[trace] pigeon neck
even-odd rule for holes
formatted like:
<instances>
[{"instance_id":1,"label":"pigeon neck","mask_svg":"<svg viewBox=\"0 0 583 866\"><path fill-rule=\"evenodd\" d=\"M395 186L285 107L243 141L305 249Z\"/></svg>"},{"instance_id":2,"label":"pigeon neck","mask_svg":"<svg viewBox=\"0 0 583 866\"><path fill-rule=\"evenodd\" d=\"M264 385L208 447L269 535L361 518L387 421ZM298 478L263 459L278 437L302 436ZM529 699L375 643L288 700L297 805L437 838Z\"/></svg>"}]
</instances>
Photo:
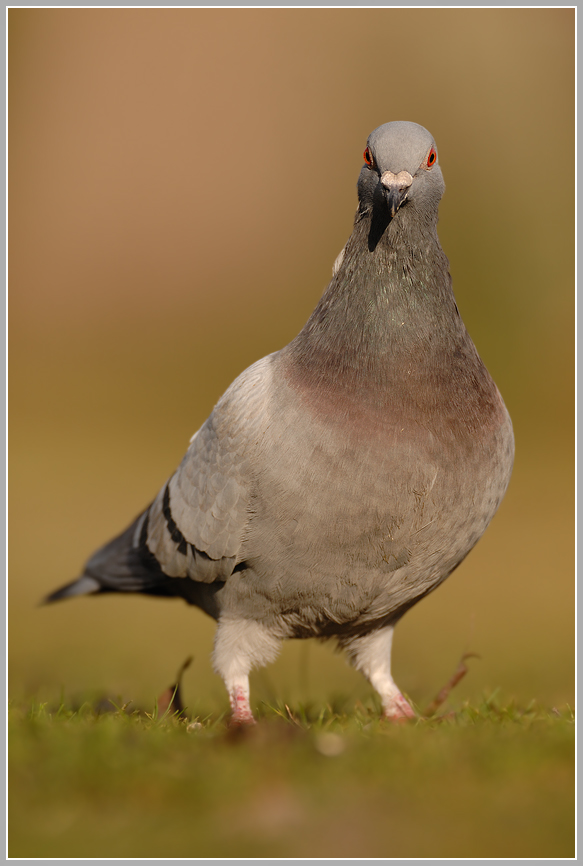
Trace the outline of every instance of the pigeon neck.
<instances>
[{"instance_id":1,"label":"pigeon neck","mask_svg":"<svg viewBox=\"0 0 583 866\"><path fill-rule=\"evenodd\" d=\"M453 350L468 338L455 304L446 256L441 249L434 224L420 224L414 212L407 214L404 209L380 234L370 215L357 215L353 233L346 246L341 264L309 320L290 348L302 367L320 367L324 365L355 374L364 371L370 377L377 368L397 367L422 354L426 363L432 363L432 357L443 359L444 349Z\"/></svg>"}]
</instances>

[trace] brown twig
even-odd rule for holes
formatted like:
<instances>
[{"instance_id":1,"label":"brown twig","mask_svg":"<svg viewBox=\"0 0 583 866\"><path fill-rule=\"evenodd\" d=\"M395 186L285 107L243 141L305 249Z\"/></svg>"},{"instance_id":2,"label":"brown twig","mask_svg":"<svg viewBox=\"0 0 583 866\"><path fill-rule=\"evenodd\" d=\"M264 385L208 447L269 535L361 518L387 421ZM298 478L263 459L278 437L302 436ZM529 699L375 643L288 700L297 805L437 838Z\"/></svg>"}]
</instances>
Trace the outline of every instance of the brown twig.
<instances>
[{"instance_id":1,"label":"brown twig","mask_svg":"<svg viewBox=\"0 0 583 866\"><path fill-rule=\"evenodd\" d=\"M445 702L453 688L458 684L468 671L467 665L465 663L466 659L473 657L479 658L478 654L469 652L463 654L455 672L438 694L425 710L424 717L429 717L434 715L441 705Z\"/></svg>"},{"instance_id":2,"label":"brown twig","mask_svg":"<svg viewBox=\"0 0 583 866\"><path fill-rule=\"evenodd\" d=\"M297 718L294 715L287 704L284 704L285 708L287 712L289 719L297 726L301 728L301 725Z\"/></svg>"},{"instance_id":3,"label":"brown twig","mask_svg":"<svg viewBox=\"0 0 583 866\"><path fill-rule=\"evenodd\" d=\"M185 708L182 701L181 692L181 680L184 673L193 661L192 655L184 661L179 670L176 678L176 682L164 691L157 699L158 719L167 714L172 715L185 712Z\"/></svg>"}]
</instances>

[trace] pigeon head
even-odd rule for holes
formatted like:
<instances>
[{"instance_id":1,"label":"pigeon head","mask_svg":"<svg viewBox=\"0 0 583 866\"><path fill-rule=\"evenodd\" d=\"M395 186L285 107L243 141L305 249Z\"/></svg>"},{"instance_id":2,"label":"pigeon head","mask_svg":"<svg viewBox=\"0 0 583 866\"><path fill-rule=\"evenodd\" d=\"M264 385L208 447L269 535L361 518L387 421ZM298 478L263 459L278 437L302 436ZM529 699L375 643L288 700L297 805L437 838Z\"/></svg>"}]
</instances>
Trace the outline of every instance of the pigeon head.
<instances>
[{"instance_id":1,"label":"pigeon head","mask_svg":"<svg viewBox=\"0 0 583 866\"><path fill-rule=\"evenodd\" d=\"M361 171L358 183L358 190L361 214L371 213L386 224L395 218L399 210L409 208L422 213L425 221L436 222L438 205L445 187L438 161L436 144L431 134L423 127L415 123L403 121L396 121L381 125L369 135L364 153L365 164Z\"/></svg>"}]
</instances>

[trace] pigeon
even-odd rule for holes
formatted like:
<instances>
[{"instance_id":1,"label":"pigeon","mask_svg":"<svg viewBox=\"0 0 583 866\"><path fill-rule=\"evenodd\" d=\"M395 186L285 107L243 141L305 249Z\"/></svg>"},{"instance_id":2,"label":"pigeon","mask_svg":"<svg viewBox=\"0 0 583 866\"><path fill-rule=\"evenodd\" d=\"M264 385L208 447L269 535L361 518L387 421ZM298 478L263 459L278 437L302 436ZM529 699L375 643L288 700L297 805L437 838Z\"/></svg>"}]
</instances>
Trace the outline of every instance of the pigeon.
<instances>
[{"instance_id":1,"label":"pigeon","mask_svg":"<svg viewBox=\"0 0 583 866\"><path fill-rule=\"evenodd\" d=\"M380 696L383 716L397 722L417 716L391 676L391 651L394 628L403 615L449 576L482 536L506 492L513 465L514 441L510 416L461 319L453 293L448 261L437 235L438 206L445 188L434 138L422 125L396 120L377 127L368 138L357 186L358 204L352 234L334 264L331 281L301 332L284 348L254 363L231 384L193 438L181 463L147 509L128 528L90 557L80 578L48 596L48 602L80 595L123 592L182 598L217 620L212 664L227 686L233 726L255 723L249 693L249 670L273 661L286 638L333 638Z\"/></svg>"}]
</instances>

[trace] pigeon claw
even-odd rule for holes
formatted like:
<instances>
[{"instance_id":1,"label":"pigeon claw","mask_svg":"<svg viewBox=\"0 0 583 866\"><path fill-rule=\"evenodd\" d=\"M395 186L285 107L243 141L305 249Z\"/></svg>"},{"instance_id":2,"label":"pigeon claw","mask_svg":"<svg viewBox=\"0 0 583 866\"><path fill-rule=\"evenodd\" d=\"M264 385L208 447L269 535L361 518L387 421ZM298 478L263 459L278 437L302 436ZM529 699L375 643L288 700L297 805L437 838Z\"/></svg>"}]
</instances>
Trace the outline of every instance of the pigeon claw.
<instances>
[{"instance_id":1,"label":"pigeon claw","mask_svg":"<svg viewBox=\"0 0 583 866\"><path fill-rule=\"evenodd\" d=\"M417 719L417 715L403 695L400 693L392 698L391 702L383 707L383 717L395 723L401 723L413 719Z\"/></svg>"},{"instance_id":2,"label":"pigeon claw","mask_svg":"<svg viewBox=\"0 0 583 866\"><path fill-rule=\"evenodd\" d=\"M251 713L246 714L240 713L233 713L229 721L229 728L235 728L250 727L256 725L257 723L255 719Z\"/></svg>"}]
</instances>

